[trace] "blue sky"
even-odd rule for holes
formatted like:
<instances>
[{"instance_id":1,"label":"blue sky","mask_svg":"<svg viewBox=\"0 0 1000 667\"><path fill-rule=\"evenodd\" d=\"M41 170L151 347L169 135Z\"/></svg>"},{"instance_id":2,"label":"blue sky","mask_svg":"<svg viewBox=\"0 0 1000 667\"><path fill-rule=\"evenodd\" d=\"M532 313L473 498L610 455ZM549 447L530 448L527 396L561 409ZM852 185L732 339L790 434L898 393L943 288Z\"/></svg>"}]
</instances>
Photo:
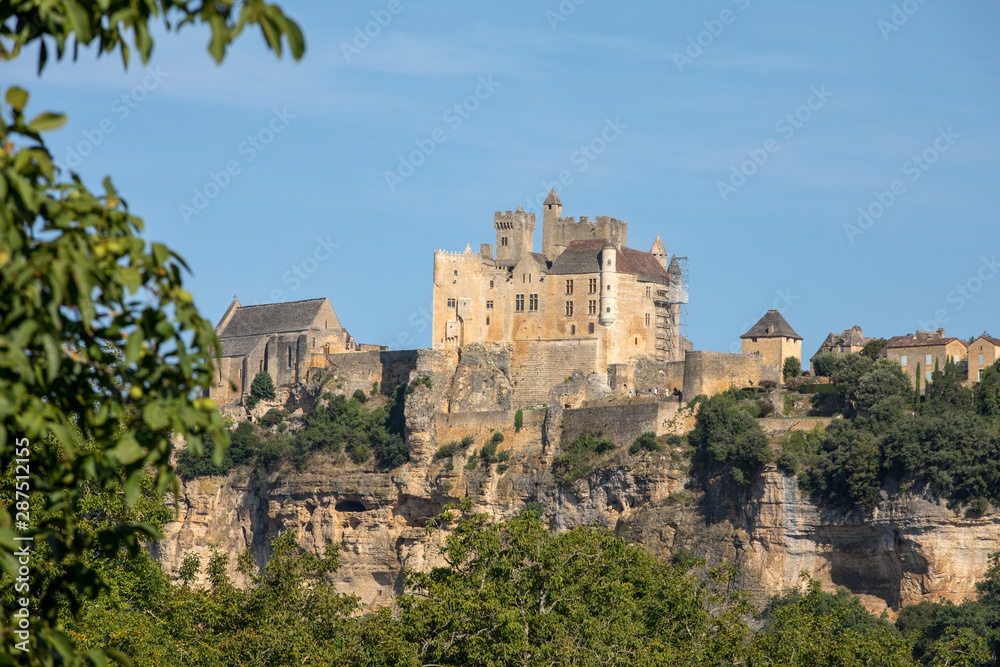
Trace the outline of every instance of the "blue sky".
<instances>
[{"instance_id":1,"label":"blue sky","mask_svg":"<svg viewBox=\"0 0 1000 667\"><path fill-rule=\"evenodd\" d=\"M812 3L752 0L675 3L592 0L423 3L390 0L353 3L287 2L282 6L304 27L308 49L302 62L273 59L257 33L244 36L219 68L206 53L207 31L189 28L179 35L160 35L148 70L84 52L78 62L50 65L39 80L30 55L3 67L0 81L29 87L33 108L68 112L71 121L47 139L57 160L75 168L93 188L109 173L153 238L175 248L191 265L190 288L204 314L217 321L235 293L244 304L327 296L357 341L409 348L428 346L433 252L493 241L492 212L532 204L558 178L565 216L608 215L629 221L629 245L647 251L659 232L669 253L690 257L689 336L697 349L738 351L738 337L769 308L778 307L803 338L808 358L828 333L860 324L868 335L890 336L943 325L950 335L1000 334L1000 185L1000 6L988 0ZM534 248L542 244L540 215Z\"/></svg>"}]
</instances>

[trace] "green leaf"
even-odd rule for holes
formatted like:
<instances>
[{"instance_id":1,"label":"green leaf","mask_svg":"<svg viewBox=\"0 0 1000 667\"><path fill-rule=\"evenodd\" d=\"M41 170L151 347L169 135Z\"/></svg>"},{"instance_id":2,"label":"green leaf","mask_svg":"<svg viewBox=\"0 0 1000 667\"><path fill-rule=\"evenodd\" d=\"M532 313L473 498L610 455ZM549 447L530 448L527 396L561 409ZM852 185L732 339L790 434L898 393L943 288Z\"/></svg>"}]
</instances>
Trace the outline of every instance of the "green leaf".
<instances>
[{"instance_id":1,"label":"green leaf","mask_svg":"<svg viewBox=\"0 0 1000 667\"><path fill-rule=\"evenodd\" d=\"M25 90L19 87L15 86L8 89L6 93L6 102L12 106L15 111L21 112L27 103L29 96Z\"/></svg>"},{"instance_id":2,"label":"green leaf","mask_svg":"<svg viewBox=\"0 0 1000 667\"><path fill-rule=\"evenodd\" d=\"M93 663L95 667L107 667L108 663L106 654L101 649L92 649L86 653L86 657Z\"/></svg>"},{"instance_id":3,"label":"green leaf","mask_svg":"<svg viewBox=\"0 0 1000 667\"><path fill-rule=\"evenodd\" d=\"M64 0L64 5L68 12L68 18L72 31L76 33L76 42L85 44L89 43L92 38L90 26L90 17L88 13L80 3L75 0Z\"/></svg>"},{"instance_id":4,"label":"green leaf","mask_svg":"<svg viewBox=\"0 0 1000 667\"><path fill-rule=\"evenodd\" d=\"M135 470L127 479L124 486L125 490L126 502L129 506L133 506L135 504L139 497L141 489L140 484L142 470Z\"/></svg>"},{"instance_id":5,"label":"green leaf","mask_svg":"<svg viewBox=\"0 0 1000 667\"><path fill-rule=\"evenodd\" d=\"M66 114L56 114L49 112L43 112L37 116L28 123L28 129L36 132L40 132L59 128L64 125L67 119Z\"/></svg>"},{"instance_id":6,"label":"green leaf","mask_svg":"<svg viewBox=\"0 0 1000 667\"><path fill-rule=\"evenodd\" d=\"M125 351L125 360L126 364L134 364L138 359L142 348L142 344L145 339L145 335L140 325L129 335Z\"/></svg>"}]
</instances>

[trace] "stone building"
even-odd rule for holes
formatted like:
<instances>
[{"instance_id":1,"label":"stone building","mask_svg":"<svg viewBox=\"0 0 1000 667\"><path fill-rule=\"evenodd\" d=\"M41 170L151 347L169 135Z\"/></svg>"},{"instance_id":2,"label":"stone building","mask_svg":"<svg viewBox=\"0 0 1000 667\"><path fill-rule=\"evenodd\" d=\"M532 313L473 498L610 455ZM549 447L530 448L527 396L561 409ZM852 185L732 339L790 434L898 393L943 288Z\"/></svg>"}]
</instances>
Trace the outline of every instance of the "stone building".
<instances>
[{"instance_id":1,"label":"stone building","mask_svg":"<svg viewBox=\"0 0 1000 667\"><path fill-rule=\"evenodd\" d=\"M309 368L324 363L323 355L383 348L358 345L341 324L328 299L324 298L282 303L244 306L235 297L214 330L221 343L221 361L216 370L216 383L209 395L220 405L238 402L249 390L254 376L260 371L268 371L277 388L287 388L304 381Z\"/></svg>"},{"instance_id":2,"label":"stone building","mask_svg":"<svg viewBox=\"0 0 1000 667\"><path fill-rule=\"evenodd\" d=\"M609 366L642 357L664 362L682 360L687 345L681 334L681 306L688 301L682 259L669 258L659 235L648 253L627 246L627 222L604 216L577 219L562 217L562 203L553 188L543 205L542 253L533 252L536 215L519 210L494 213L496 245L482 244L477 254L468 246L462 253L435 252L432 345L437 350L459 349L474 343L509 343L514 347L515 371L534 384L549 385L554 378L561 382L573 369L604 374Z\"/></svg>"},{"instance_id":3,"label":"stone building","mask_svg":"<svg viewBox=\"0 0 1000 667\"><path fill-rule=\"evenodd\" d=\"M879 355L897 361L915 386L918 376L923 383L929 382L935 367L942 368L949 361L963 365L967 362L968 345L960 339L946 336L943 327L934 332L920 331L910 334L890 338Z\"/></svg>"},{"instance_id":4,"label":"stone building","mask_svg":"<svg viewBox=\"0 0 1000 667\"><path fill-rule=\"evenodd\" d=\"M818 355L824 352L831 352L837 354L845 354L861 352L867 343L872 339L864 336L860 326L855 325L850 329L846 329L839 335L831 332L817 351L810 359L810 363Z\"/></svg>"},{"instance_id":5,"label":"stone building","mask_svg":"<svg viewBox=\"0 0 1000 667\"><path fill-rule=\"evenodd\" d=\"M760 354L766 364L777 366L779 370L783 368L784 360L789 357L793 357L798 360L801 366L801 351L802 337L797 334L777 310L768 310L762 318L749 330L741 336L743 354Z\"/></svg>"},{"instance_id":6,"label":"stone building","mask_svg":"<svg viewBox=\"0 0 1000 667\"><path fill-rule=\"evenodd\" d=\"M983 369L992 365L1000 358L1000 339L990 337L984 334L969 345L967 350L968 368L968 383L971 385L979 382L981 378Z\"/></svg>"}]
</instances>

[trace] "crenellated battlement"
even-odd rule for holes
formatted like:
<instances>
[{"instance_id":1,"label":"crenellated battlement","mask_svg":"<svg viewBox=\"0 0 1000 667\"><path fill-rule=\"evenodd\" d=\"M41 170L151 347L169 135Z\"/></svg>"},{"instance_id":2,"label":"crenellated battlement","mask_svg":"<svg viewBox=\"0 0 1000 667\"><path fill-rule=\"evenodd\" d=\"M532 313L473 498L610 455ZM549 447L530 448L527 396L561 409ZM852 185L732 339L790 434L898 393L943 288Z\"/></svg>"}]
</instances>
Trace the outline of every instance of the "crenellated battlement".
<instances>
[{"instance_id":1,"label":"crenellated battlement","mask_svg":"<svg viewBox=\"0 0 1000 667\"><path fill-rule=\"evenodd\" d=\"M527 226L533 229L535 225L535 214L526 212L521 207L516 211L495 211L494 216L494 222L496 230L507 229L514 229L521 226Z\"/></svg>"}]
</instances>

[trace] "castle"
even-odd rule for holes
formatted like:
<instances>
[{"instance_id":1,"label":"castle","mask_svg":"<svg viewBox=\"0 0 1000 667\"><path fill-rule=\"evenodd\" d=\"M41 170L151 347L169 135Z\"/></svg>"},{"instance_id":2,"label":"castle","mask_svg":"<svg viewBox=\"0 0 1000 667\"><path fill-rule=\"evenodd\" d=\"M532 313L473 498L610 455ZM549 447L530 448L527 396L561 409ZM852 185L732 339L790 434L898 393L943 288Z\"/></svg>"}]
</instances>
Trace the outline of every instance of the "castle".
<instances>
[{"instance_id":1,"label":"castle","mask_svg":"<svg viewBox=\"0 0 1000 667\"><path fill-rule=\"evenodd\" d=\"M644 357L662 363L681 361L690 346L682 334L682 310L688 299L684 258L669 257L658 234L648 253L627 246L627 222L608 217L562 218L562 203L553 188L543 203L542 253L532 251L536 216L523 210L494 212L495 244L481 244L478 255L468 245L464 253L434 252L434 273L432 345L435 350L454 350L475 343L512 343L515 359L544 371L546 366L558 367L559 380L571 369L604 374L610 367Z\"/></svg>"}]
</instances>

